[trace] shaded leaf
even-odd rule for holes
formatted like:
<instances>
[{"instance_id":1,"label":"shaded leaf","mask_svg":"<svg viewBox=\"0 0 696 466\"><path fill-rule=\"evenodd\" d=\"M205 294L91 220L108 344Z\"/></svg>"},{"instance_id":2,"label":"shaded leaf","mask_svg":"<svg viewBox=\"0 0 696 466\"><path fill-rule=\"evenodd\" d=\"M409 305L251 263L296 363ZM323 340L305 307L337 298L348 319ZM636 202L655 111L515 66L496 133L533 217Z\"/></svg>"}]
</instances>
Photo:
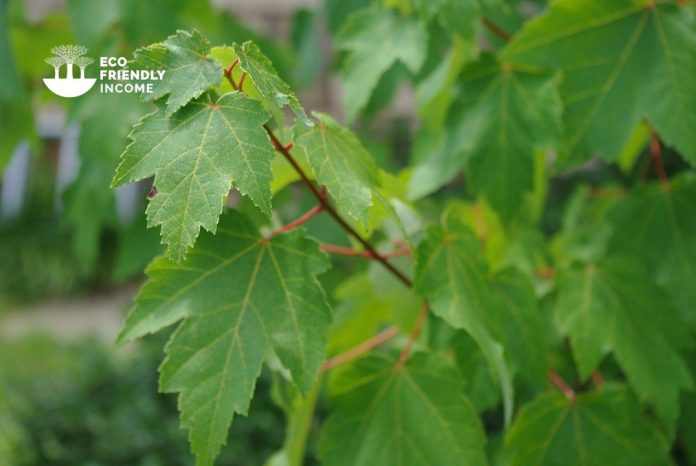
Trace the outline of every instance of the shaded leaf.
<instances>
[{"instance_id":1,"label":"shaded leaf","mask_svg":"<svg viewBox=\"0 0 696 466\"><path fill-rule=\"evenodd\" d=\"M688 176L671 182L670 189L666 190L656 184L639 188L627 196L609 213L608 219L614 230L609 242L609 251L638 258L645 263L657 281L670 295L681 312L692 324L696 326L696 234L696 178Z\"/></svg>"},{"instance_id":2,"label":"shaded leaf","mask_svg":"<svg viewBox=\"0 0 696 466\"><path fill-rule=\"evenodd\" d=\"M327 466L453 465L479 466L488 464L484 450L485 436L477 415L464 393L464 383L459 374L447 361L432 355L418 354L411 357L403 367L395 367L396 359L377 355L359 360L332 381L335 410L327 422L320 447L320 455Z\"/></svg>"},{"instance_id":3,"label":"shaded leaf","mask_svg":"<svg viewBox=\"0 0 696 466\"><path fill-rule=\"evenodd\" d=\"M612 258L595 265L563 271L559 279L559 295L555 313L556 322L561 331L570 337L571 346L581 379L585 381L608 353L612 353L627 376L629 382L643 400L649 401L671 426L676 421L678 414L679 391L693 387L693 380L681 356L677 345L685 340L677 315L671 307L670 303L638 262Z\"/></svg>"},{"instance_id":4,"label":"shaded leaf","mask_svg":"<svg viewBox=\"0 0 696 466\"><path fill-rule=\"evenodd\" d=\"M512 410L512 383L500 340L496 341L492 334L500 324L494 316L499 312L499 303L495 298L487 274L487 265L481 251L479 241L469 229L454 216L449 216L443 226L432 226L427 230L426 237L419 245L416 254L416 272L414 287L415 292L429 301L432 311L453 327L466 330L479 345L489 362L490 367L501 386L505 408L505 419L509 420Z\"/></svg>"},{"instance_id":5,"label":"shaded leaf","mask_svg":"<svg viewBox=\"0 0 696 466\"><path fill-rule=\"evenodd\" d=\"M355 13L341 29L335 38L335 47L349 52L341 71L342 82L345 89L346 114L349 121L354 120L360 110L366 106L381 77L397 62L403 63L413 74L419 71L425 60L427 49L427 32L421 22L414 18L402 17L396 11L366 9Z\"/></svg>"},{"instance_id":6,"label":"shaded leaf","mask_svg":"<svg viewBox=\"0 0 696 466\"><path fill-rule=\"evenodd\" d=\"M656 426L640 416L640 407L627 390L619 386L609 385L602 389L579 395L572 403L562 394L550 393L542 396L524 407L511 429L507 438L508 445L514 452L511 466L587 466L591 465L634 466L663 466L672 464L669 458L669 442Z\"/></svg>"},{"instance_id":7,"label":"shaded leaf","mask_svg":"<svg viewBox=\"0 0 696 466\"><path fill-rule=\"evenodd\" d=\"M560 0L552 3L547 13L528 23L509 45L503 54L504 60L562 69L564 76L561 92L566 106L567 152L572 162L582 161L597 153L610 162L617 159L636 124L645 118L654 126L665 141L676 148L692 163L696 163L696 140L693 129L696 125L696 72L696 32L693 13L676 1L610 0Z\"/></svg>"}]
</instances>

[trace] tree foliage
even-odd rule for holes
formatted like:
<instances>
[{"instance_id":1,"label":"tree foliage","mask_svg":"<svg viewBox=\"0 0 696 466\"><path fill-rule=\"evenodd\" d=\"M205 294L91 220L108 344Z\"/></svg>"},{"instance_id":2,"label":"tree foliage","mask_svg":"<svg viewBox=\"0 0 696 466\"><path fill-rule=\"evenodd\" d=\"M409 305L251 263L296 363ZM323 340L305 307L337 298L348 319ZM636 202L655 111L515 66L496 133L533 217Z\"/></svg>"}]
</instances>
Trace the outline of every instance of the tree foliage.
<instances>
[{"instance_id":1,"label":"tree foliage","mask_svg":"<svg viewBox=\"0 0 696 466\"><path fill-rule=\"evenodd\" d=\"M271 464L301 464L313 421L323 424L317 454L324 465L625 465L688 464L684 458L695 457L693 410L696 254L696 183L691 164L696 161L696 12L692 2L672 0L556 0L552 2L449 0L328 1L326 13L337 51L336 68L344 91L345 119L307 110L265 46L231 34L216 48L197 30L183 31L134 52L137 65L167 72L154 89L152 108L133 128L111 186L116 187L152 177L154 188L147 209L148 226L158 228L167 252L153 261L119 338L122 343L175 325L160 372L160 390L178 393L181 419L199 466L213 466L235 415L246 415L262 366L267 366L293 395L288 412L288 440ZM391 158L367 135L402 83L415 88L417 117ZM317 397L328 398L328 419L315 412Z\"/></svg>"}]
</instances>

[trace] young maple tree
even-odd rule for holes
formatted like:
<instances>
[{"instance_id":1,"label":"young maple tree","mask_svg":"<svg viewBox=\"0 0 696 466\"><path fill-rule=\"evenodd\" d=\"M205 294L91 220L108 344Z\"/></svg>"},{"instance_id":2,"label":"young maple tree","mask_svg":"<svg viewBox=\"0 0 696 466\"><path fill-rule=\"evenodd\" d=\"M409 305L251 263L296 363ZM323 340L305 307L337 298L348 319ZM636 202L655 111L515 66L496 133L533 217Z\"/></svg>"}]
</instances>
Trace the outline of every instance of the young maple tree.
<instances>
[{"instance_id":1,"label":"young maple tree","mask_svg":"<svg viewBox=\"0 0 696 466\"><path fill-rule=\"evenodd\" d=\"M113 181L113 188L154 176L154 190L147 208L148 226L159 227L168 254L155 260L118 339L123 343L175 324L160 371L160 389L178 394L181 417L199 466L214 465L235 414L246 415L264 362L296 391L284 448L271 464L302 465L318 398L328 395L330 415L323 422L318 456L326 466L395 465L657 465L680 460L670 452L674 439L695 430L680 406L694 384L693 350L696 295L696 179L687 164L696 162L696 28L692 1L558 0L512 35L485 15L487 1L392 1L355 12L335 35L349 124L365 111L392 69L416 78L420 126L412 165L397 175L383 171L355 133L327 114L307 112L261 50L252 42L213 48L199 31L182 32L135 52L135 67L167 70L151 96L157 109L136 124ZM635 184L581 187L569 199L558 232L544 231L541 218L555 181L597 162L630 171L646 144L652 161L648 175ZM308 212L282 225L272 205L274 196L295 181L316 204ZM340 255L372 262L368 272L356 272L329 300L320 280ZM351 246L324 243L303 227L316 216L328 216L344 233ZM234 188L257 208L255 214L227 207L228 193ZM440 194L463 171L467 182L452 195ZM447 54L429 58L429 39L442 41ZM664 164L666 145L679 166L670 178ZM679 441L692 455L696 445Z\"/></svg>"}]
</instances>

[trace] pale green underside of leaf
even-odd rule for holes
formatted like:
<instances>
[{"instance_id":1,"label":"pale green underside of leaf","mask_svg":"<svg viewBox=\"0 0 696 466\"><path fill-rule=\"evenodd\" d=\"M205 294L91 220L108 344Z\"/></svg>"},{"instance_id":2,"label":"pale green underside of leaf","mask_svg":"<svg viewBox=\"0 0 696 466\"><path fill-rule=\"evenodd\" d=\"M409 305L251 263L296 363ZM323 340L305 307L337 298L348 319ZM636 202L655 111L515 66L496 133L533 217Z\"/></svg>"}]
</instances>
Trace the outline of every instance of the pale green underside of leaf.
<instances>
[{"instance_id":1,"label":"pale green underside of leaf","mask_svg":"<svg viewBox=\"0 0 696 466\"><path fill-rule=\"evenodd\" d=\"M235 44L231 47L239 60L239 64L253 82L261 95L269 102L281 109L286 106L290 107L303 124L309 127L313 127L313 123L308 117L296 96L292 91L289 85L282 80L277 73L268 57L262 53L258 46L249 41L240 45Z\"/></svg>"},{"instance_id":2,"label":"pale green underside of leaf","mask_svg":"<svg viewBox=\"0 0 696 466\"><path fill-rule=\"evenodd\" d=\"M270 163L275 154L267 135L261 126L268 121L269 115L258 102L247 98L240 92L223 95L214 103L209 95L203 96L168 119L163 108L143 118L130 134L132 142L123 155L112 185L118 186L155 175L154 184L158 191L147 208L149 226L161 225L162 241L167 244L171 258L178 262L184 258L189 247L193 246L201 228L214 232L226 197L232 186L251 199L265 215L270 216L272 175Z\"/></svg>"},{"instance_id":3,"label":"pale green underside of leaf","mask_svg":"<svg viewBox=\"0 0 696 466\"><path fill-rule=\"evenodd\" d=\"M674 147L692 163L696 163L696 78L696 31L693 11L670 0L657 1L654 9L644 0L560 0L552 3L547 13L527 24L503 52L503 60L562 69L564 76L561 92L565 105L566 149L568 162L579 162L597 154L610 161L616 160L635 125L646 118L666 143Z\"/></svg>"},{"instance_id":4,"label":"pale green underside of leaf","mask_svg":"<svg viewBox=\"0 0 696 466\"><path fill-rule=\"evenodd\" d=\"M511 376L505 359L500 341L493 338L492 333L500 322L495 322L494 317L497 313L499 304L495 298L486 274L486 265L481 253L479 241L470 230L458 220L450 218L443 227L433 226L428 229L426 237L419 245L416 254L416 274L414 284L414 291L428 301L433 312L453 327L466 330L478 344L486 357L496 380L500 383L504 403L505 419L507 423L511 417L513 400Z\"/></svg>"},{"instance_id":5,"label":"pale green underside of leaf","mask_svg":"<svg viewBox=\"0 0 696 466\"><path fill-rule=\"evenodd\" d=\"M429 466L433 465L462 466L483 466L487 464L484 448L485 436L477 414L464 394L464 383L456 369L445 360L432 355L415 354L402 367L395 370L397 359L378 355L359 360L332 381L335 408L325 427L320 447L320 455L326 466Z\"/></svg>"},{"instance_id":6,"label":"pale green underside of leaf","mask_svg":"<svg viewBox=\"0 0 696 466\"><path fill-rule=\"evenodd\" d=\"M609 245L610 250L619 254L637 257L646 264L656 280L668 293L682 314L692 325L696 325L696 254L696 178L689 176L681 179L673 179L668 191L657 185L643 187L627 196L610 214L609 219L615 230ZM660 245L656 247L645 247L650 244Z\"/></svg>"},{"instance_id":7,"label":"pale green underside of leaf","mask_svg":"<svg viewBox=\"0 0 696 466\"><path fill-rule=\"evenodd\" d=\"M357 115L367 104L381 77L397 62L401 62L413 73L418 72L425 61L427 50L428 34L423 24L416 19L400 16L397 12L389 10L376 10L370 8L354 13L335 38L336 49L348 51L348 55L342 67L341 78L345 91L346 114L348 121L353 121Z\"/></svg>"},{"instance_id":8,"label":"pale green underside of leaf","mask_svg":"<svg viewBox=\"0 0 696 466\"><path fill-rule=\"evenodd\" d=\"M162 43L155 44L135 51L135 67L154 70L165 70L163 81L153 81L153 93L148 96L155 100L169 94L166 102L166 117L170 116L190 101L199 97L208 89L219 84L222 77L222 68L216 60L208 57L210 50L210 43L196 30L190 32L179 30L176 35L171 36Z\"/></svg>"},{"instance_id":9,"label":"pale green underside of leaf","mask_svg":"<svg viewBox=\"0 0 696 466\"><path fill-rule=\"evenodd\" d=\"M345 212L361 224L364 228L368 228L368 210L372 203L373 191L378 183L378 169L372 157L362 145L359 139L348 129L341 126L328 115L315 112L314 116L319 120L319 124L309 131L295 131L295 145L302 149L319 183L327 188L328 192L335 201L338 209Z\"/></svg>"},{"instance_id":10,"label":"pale green underside of leaf","mask_svg":"<svg viewBox=\"0 0 696 466\"><path fill-rule=\"evenodd\" d=\"M656 427L640 416L641 407L624 387L609 385L602 389L579 395L572 404L564 395L556 393L546 394L524 407L510 430L507 440L508 445L513 452L512 466L666 466L672 464L669 458L669 443Z\"/></svg>"},{"instance_id":11,"label":"pale green underside of leaf","mask_svg":"<svg viewBox=\"0 0 696 466\"><path fill-rule=\"evenodd\" d=\"M587 266L583 269L572 269L562 272L559 281L559 295L555 313L557 325L563 333L570 336L571 346L581 379L585 381L608 353L612 353L627 376L629 382L642 399L651 403L662 417L670 424L676 422L678 415L679 391L693 387L692 378L684 361L680 355L677 345L685 340L684 330L668 299L652 281L639 262L620 259L608 259L600 264Z\"/></svg>"},{"instance_id":12,"label":"pale green underside of leaf","mask_svg":"<svg viewBox=\"0 0 696 466\"><path fill-rule=\"evenodd\" d=\"M294 384L303 392L310 388L323 361L331 312L316 276L329 268L328 260L315 241L307 238L298 229L271 239L261 238L252 224L235 211L222 216L216 235L205 235L191 252L186 263L176 264L164 258L157 259L147 270L148 281L141 290L119 337L121 342L152 333L183 319L166 347L167 357L161 367L160 387L164 392L178 392L183 427L189 428L189 438L199 466L210 466L225 442L234 413L246 414L263 361L272 349L292 375Z\"/></svg>"},{"instance_id":13,"label":"pale green underside of leaf","mask_svg":"<svg viewBox=\"0 0 696 466\"><path fill-rule=\"evenodd\" d=\"M506 69L491 56L484 56L481 61L464 69L461 81L462 93L458 107L460 113L452 117L457 121L452 129L464 143L463 152L467 165L467 176L476 191L483 194L495 210L504 218L510 218L520 206L523 195L531 190L533 183L534 155L536 149L549 149L557 146L561 136L561 103L557 88L559 81L559 76L536 70Z\"/></svg>"}]
</instances>

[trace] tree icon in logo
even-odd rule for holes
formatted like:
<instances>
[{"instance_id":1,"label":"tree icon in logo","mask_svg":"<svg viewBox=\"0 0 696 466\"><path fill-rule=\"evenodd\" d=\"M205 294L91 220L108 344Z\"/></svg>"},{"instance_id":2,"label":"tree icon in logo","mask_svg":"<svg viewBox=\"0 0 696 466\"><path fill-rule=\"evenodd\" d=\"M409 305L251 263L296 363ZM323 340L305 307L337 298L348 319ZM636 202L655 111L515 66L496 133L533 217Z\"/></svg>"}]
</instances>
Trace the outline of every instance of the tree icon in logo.
<instances>
[{"instance_id":1,"label":"tree icon in logo","mask_svg":"<svg viewBox=\"0 0 696 466\"><path fill-rule=\"evenodd\" d=\"M54 78L43 80L47 87L54 93L63 97L76 97L84 94L90 90L96 82L96 79L89 78L85 78L85 71L86 67L95 62L92 58L85 56L88 50L87 48L79 45L60 45L55 47L50 51L54 55L46 59L46 63L54 67ZM73 72L73 65L80 67L80 78L75 78ZM66 65L67 70L65 79L60 77L60 72L62 65Z\"/></svg>"}]
</instances>

